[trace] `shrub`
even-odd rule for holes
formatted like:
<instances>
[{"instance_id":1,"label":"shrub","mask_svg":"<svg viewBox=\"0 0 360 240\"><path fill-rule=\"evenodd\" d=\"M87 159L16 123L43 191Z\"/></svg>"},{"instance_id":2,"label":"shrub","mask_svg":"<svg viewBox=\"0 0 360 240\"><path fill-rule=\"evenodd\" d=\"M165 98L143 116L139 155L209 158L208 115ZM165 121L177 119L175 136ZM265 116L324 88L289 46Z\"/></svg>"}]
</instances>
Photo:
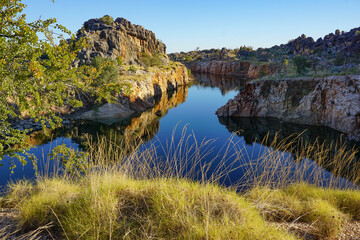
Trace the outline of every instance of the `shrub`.
<instances>
[{"instance_id":1,"label":"shrub","mask_svg":"<svg viewBox=\"0 0 360 240\"><path fill-rule=\"evenodd\" d=\"M186 56L185 57L185 61L188 62L192 61L192 58L188 55Z\"/></svg>"},{"instance_id":2,"label":"shrub","mask_svg":"<svg viewBox=\"0 0 360 240\"><path fill-rule=\"evenodd\" d=\"M121 66L125 63L123 63L123 58L120 56L119 55L116 59L117 64L120 66Z\"/></svg>"},{"instance_id":3,"label":"shrub","mask_svg":"<svg viewBox=\"0 0 360 240\"><path fill-rule=\"evenodd\" d=\"M299 56L295 56L292 60L296 68L297 73L300 75L304 74L307 70L310 66L311 68L311 63L309 62L305 56L303 56L297 55Z\"/></svg>"},{"instance_id":4,"label":"shrub","mask_svg":"<svg viewBox=\"0 0 360 240\"><path fill-rule=\"evenodd\" d=\"M129 71L133 73L134 73L138 70L137 66L133 65L132 64L129 68Z\"/></svg>"},{"instance_id":5,"label":"shrub","mask_svg":"<svg viewBox=\"0 0 360 240\"><path fill-rule=\"evenodd\" d=\"M99 74L98 75L94 81L93 85L100 85L108 83L114 83L118 80L119 74L117 68L117 67L114 61L108 58L103 58L100 56L96 56L93 60L91 64L93 66L94 66Z\"/></svg>"},{"instance_id":6,"label":"shrub","mask_svg":"<svg viewBox=\"0 0 360 240\"><path fill-rule=\"evenodd\" d=\"M152 56L146 53L143 53L141 59L141 61L145 67L159 67L163 65L163 63L161 59L159 54L155 54Z\"/></svg>"},{"instance_id":7,"label":"shrub","mask_svg":"<svg viewBox=\"0 0 360 240\"><path fill-rule=\"evenodd\" d=\"M114 20L111 16L107 15L106 15L101 18L100 19L101 22L108 25L113 25L111 24L115 21Z\"/></svg>"},{"instance_id":8,"label":"shrub","mask_svg":"<svg viewBox=\"0 0 360 240\"><path fill-rule=\"evenodd\" d=\"M341 66L345 64L346 59L344 55L345 54L339 53L337 53L334 60L334 65L337 66Z\"/></svg>"}]
</instances>

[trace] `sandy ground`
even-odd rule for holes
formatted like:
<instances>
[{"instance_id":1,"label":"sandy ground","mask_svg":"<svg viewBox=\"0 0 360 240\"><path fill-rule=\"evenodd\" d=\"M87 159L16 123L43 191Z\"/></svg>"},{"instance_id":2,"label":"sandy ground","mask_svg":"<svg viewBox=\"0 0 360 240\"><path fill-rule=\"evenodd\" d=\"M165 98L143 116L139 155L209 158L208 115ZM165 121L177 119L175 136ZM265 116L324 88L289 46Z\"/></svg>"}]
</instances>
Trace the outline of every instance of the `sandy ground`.
<instances>
[{"instance_id":1,"label":"sandy ground","mask_svg":"<svg viewBox=\"0 0 360 240\"><path fill-rule=\"evenodd\" d=\"M310 224L295 222L297 223L288 223L284 222L284 223L271 222L270 224L282 229L283 229L289 232L294 233L301 238L305 240L328 240L328 238L321 237L314 234L316 231L312 225ZM352 222L347 222L343 224L343 228L342 231L339 236L334 239L343 240L360 240L360 221L350 221Z\"/></svg>"}]
</instances>

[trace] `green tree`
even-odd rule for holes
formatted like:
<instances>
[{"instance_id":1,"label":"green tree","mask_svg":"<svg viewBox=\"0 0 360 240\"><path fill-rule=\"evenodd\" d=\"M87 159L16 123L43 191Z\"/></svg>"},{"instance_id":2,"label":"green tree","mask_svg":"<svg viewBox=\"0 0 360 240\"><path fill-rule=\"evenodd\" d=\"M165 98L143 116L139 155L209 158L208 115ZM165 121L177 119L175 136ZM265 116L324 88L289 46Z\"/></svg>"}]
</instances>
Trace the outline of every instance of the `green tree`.
<instances>
[{"instance_id":1,"label":"green tree","mask_svg":"<svg viewBox=\"0 0 360 240\"><path fill-rule=\"evenodd\" d=\"M295 56L292 60L296 68L296 70L299 75L303 75L307 70L307 69L311 67L311 63L309 62L305 56L303 56L297 55L299 56Z\"/></svg>"},{"instance_id":2,"label":"green tree","mask_svg":"<svg viewBox=\"0 0 360 240\"><path fill-rule=\"evenodd\" d=\"M24 148L28 147L26 131L20 131L13 128L9 121L14 118L30 117L42 122L44 127L46 122L50 122L52 126L60 121L51 110L55 106L63 106L66 101L77 106L81 104L76 98L76 90L84 85L79 79L78 69L70 67L80 49L85 46L85 41L75 41L73 34L70 41L65 41L62 34L72 34L66 28L56 23L56 19L39 20L32 22L26 22L26 15L22 13L26 6L19 0L1 0L0 5L0 120L0 156L7 154L15 155L25 164L25 158L12 151L13 146ZM39 34L45 38L39 40ZM61 42L56 41L59 37Z\"/></svg>"}]
</instances>

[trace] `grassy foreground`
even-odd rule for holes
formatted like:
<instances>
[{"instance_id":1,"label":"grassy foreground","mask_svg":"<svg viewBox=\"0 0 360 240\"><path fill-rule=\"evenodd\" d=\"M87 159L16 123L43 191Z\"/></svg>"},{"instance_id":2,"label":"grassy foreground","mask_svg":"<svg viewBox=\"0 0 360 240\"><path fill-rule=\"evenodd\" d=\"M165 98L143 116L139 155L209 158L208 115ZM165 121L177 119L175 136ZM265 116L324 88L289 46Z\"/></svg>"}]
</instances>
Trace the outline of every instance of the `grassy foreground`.
<instances>
[{"instance_id":1,"label":"grassy foreground","mask_svg":"<svg viewBox=\"0 0 360 240\"><path fill-rule=\"evenodd\" d=\"M62 159L68 172L47 177L39 177L35 182L23 181L10 184L0 202L2 207L15 209L19 211L17 222L19 230L25 232L51 225L51 233L61 239L300 239L296 234L275 228L273 223L306 223L312 227L312 233L323 239L337 239L345 223L360 220L360 191L348 189L342 190L336 188L336 184L322 187L320 180L317 186L306 183L305 173L310 165L304 165L303 170L291 171L302 159L310 156L317 164L329 161L335 174L347 171L353 183L358 183L358 165L351 163L355 155L354 149L348 151L342 146L335 149L335 155L324 146L298 144L273 141L270 148L246 167L247 171L245 177L249 179L247 186L242 192L236 192L237 185L226 188L220 186L222 178L237 164L242 164L244 153L241 148L230 154L219 154L220 161L217 166L215 160L206 163L202 160L211 149L212 141L193 142L184 129L179 142L174 142L174 137L164 150L168 154L161 162L157 156L158 147L152 146L141 150L126 140L132 150L130 155L125 155L123 144L118 144L114 139L108 140L104 138L96 143L89 141L89 148L86 154L88 161L78 152L61 147ZM282 151L291 153L290 149L300 149L289 164L278 164L284 156ZM225 147L226 152L240 144L231 140L229 145ZM319 168L314 168L311 177L317 179ZM226 161L231 161L230 168L226 166ZM274 172L280 172L279 176L273 177ZM211 168L213 173L209 176Z\"/></svg>"},{"instance_id":2,"label":"grassy foreground","mask_svg":"<svg viewBox=\"0 0 360 240\"><path fill-rule=\"evenodd\" d=\"M327 189L301 184L295 184L282 189L272 189L264 187L258 187L242 194L211 184L199 183L181 179L169 179L163 178L148 180L136 180L116 171L107 171L100 173L93 173L80 179L74 180L67 178L49 178L39 179L35 184L25 181L10 185L9 191L3 200L3 206L15 208L20 211L19 220L19 228L23 230L32 230L51 223L55 234L67 239L226 239L297 239L297 237L268 225L267 221L297 221L313 224L316 230L315 234L322 237L336 238L344 221L360 220L360 191Z\"/></svg>"}]
</instances>

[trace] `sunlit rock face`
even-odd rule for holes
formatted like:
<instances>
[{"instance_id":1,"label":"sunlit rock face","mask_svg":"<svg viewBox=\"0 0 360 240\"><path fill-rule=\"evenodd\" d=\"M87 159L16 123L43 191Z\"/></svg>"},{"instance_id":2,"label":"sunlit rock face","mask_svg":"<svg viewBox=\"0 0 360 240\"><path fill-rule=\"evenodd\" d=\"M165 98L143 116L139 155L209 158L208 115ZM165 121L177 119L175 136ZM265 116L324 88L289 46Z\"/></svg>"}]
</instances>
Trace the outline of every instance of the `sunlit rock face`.
<instances>
[{"instance_id":1,"label":"sunlit rock face","mask_svg":"<svg viewBox=\"0 0 360 240\"><path fill-rule=\"evenodd\" d=\"M191 63L188 67L190 68L192 72L197 73L207 73L219 75L235 75L244 78L254 79L262 76L270 74L275 72L275 68L268 64L258 65L252 64L249 62L239 62L223 61L219 61L213 60L215 61L203 61Z\"/></svg>"},{"instance_id":2,"label":"sunlit rock face","mask_svg":"<svg viewBox=\"0 0 360 240\"><path fill-rule=\"evenodd\" d=\"M238 94L234 99L229 100L227 104L217 110L216 115L223 117L274 117L285 121L297 123L331 127L342 132L350 134L349 136L355 138L359 138L360 134L360 76L333 76L322 78L301 78L278 80L269 80L253 81L245 85L245 89Z\"/></svg>"},{"instance_id":3,"label":"sunlit rock face","mask_svg":"<svg viewBox=\"0 0 360 240\"><path fill-rule=\"evenodd\" d=\"M85 37L88 41L88 47L83 49L79 55L80 63L87 63L91 62L91 59L98 55L102 57L108 57L114 59L119 56L121 56L124 62L128 64L138 64L142 53L146 53L151 55L157 53L162 54L166 54L166 45L157 39L155 35L152 31L146 29L140 25L136 25L123 18L118 18L110 24L106 24L99 19L91 19L85 22L82 28L77 33L77 38Z\"/></svg>"}]
</instances>

